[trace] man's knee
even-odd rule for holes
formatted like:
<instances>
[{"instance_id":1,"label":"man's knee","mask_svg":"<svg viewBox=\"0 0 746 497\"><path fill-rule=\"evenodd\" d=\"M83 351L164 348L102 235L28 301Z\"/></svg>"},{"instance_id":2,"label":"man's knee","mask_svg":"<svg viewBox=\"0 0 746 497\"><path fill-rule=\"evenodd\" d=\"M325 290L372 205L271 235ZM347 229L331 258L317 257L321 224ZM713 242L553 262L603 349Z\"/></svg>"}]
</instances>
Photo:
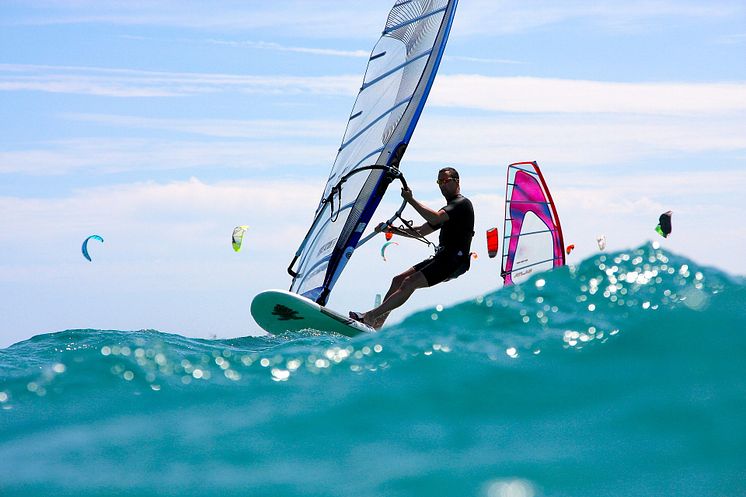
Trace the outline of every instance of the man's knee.
<instances>
[{"instance_id":1,"label":"man's knee","mask_svg":"<svg viewBox=\"0 0 746 497\"><path fill-rule=\"evenodd\" d=\"M394 277L392 283L394 287L402 287L403 283L406 279L414 274L413 268L408 270Z\"/></svg>"},{"instance_id":2,"label":"man's knee","mask_svg":"<svg viewBox=\"0 0 746 497\"><path fill-rule=\"evenodd\" d=\"M422 273L416 271L416 273L406 276L403 280L401 284L401 288L407 290L413 290L427 286L427 281Z\"/></svg>"}]
</instances>

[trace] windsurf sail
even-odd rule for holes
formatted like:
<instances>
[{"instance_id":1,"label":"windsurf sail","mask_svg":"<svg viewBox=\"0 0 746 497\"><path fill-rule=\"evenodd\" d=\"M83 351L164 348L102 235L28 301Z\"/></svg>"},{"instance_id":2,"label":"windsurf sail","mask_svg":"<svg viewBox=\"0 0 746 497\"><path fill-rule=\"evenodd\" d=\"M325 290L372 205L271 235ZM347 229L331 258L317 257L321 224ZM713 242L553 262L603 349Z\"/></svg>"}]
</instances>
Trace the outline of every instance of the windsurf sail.
<instances>
[{"instance_id":1,"label":"windsurf sail","mask_svg":"<svg viewBox=\"0 0 746 497\"><path fill-rule=\"evenodd\" d=\"M507 175L502 266L501 274L506 285L520 282L539 272L566 264L562 230L555 206L548 188L537 162L523 162L509 165Z\"/></svg>"},{"instance_id":2,"label":"windsurf sail","mask_svg":"<svg viewBox=\"0 0 746 497\"><path fill-rule=\"evenodd\" d=\"M360 239L390 183L395 179L403 180L399 168L399 163L412 135L430 90L445 47L458 0L397 0L390 12L382 35L371 52L363 82L349 118L346 130L310 229L287 270L293 278L290 290L325 306L332 289L355 249L370 238Z\"/></svg>"}]
</instances>

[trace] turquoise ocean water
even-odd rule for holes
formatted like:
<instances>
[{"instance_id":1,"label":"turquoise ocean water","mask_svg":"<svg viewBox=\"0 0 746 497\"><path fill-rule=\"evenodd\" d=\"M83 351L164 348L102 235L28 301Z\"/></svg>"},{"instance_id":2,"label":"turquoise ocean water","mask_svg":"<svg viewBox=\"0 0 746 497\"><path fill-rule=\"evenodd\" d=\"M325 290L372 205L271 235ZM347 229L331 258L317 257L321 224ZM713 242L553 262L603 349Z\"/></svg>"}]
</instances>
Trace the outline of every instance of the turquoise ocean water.
<instances>
[{"instance_id":1,"label":"turquoise ocean water","mask_svg":"<svg viewBox=\"0 0 746 497\"><path fill-rule=\"evenodd\" d=\"M570 497L637 496L745 496L746 484L746 281L649 245L626 251L597 255L577 265L538 275L523 285L500 290L453 306L420 312L376 335L351 339L317 333L224 340L200 340L154 331L72 330L43 334L0 351L0 495L5 496L398 496Z\"/></svg>"}]
</instances>

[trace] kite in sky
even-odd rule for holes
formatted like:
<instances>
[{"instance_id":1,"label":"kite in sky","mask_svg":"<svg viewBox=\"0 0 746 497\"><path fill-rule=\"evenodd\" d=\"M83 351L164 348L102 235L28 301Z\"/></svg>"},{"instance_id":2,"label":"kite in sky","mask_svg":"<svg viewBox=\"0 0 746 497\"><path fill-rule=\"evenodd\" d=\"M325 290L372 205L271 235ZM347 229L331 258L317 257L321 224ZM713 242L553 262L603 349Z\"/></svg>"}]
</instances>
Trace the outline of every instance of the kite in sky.
<instances>
[{"instance_id":1,"label":"kite in sky","mask_svg":"<svg viewBox=\"0 0 746 497\"><path fill-rule=\"evenodd\" d=\"M655 227L656 232L665 238L672 232L672 227L671 223L672 211L668 211L660 215L659 220L659 224Z\"/></svg>"},{"instance_id":2,"label":"kite in sky","mask_svg":"<svg viewBox=\"0 0 746 497\"><path fill-rule=\"evenodd\" d=\"M242 241L244 236L248 228L247 224L234 228L232 235L232 245L235 252L240 251L242 245Z\"/></svg>"},{"instance_id":3,"label":"kite in sky","mask_svg":"<svg viewBox=\"0 0 746 497\"><path fill-rule=\"evenodd\" d=\"M486 231L488 253L488 257L492 258L496 257L498 250L498 228L492 228Z\"/></svg>"},{"instance_id":4,"label":"kite in sky","mask_svg":"<svg viewBox=\"0 0 746 497\"><path fill-rule=\"evenodd\" d=\"M383 244L380 253L384 261L387 261L385 253L387 248L391 245L399 245L397 242L393 241L388 241Z\"/></svg>"},{"instance_id":5,"label":"kite in sky","mask_svg":"<svg viewBox=\"0 0 746 497\"><path fill-rule=\"evenodd\" d=\"M97 240L103 243L104 241L102 237L98 235L91 235L85 239L82 245L82 251L83 255L87 260L92 262L92 260L89 254L88 249L88 242L92 239Z\"/></svg>"}]
</instances>

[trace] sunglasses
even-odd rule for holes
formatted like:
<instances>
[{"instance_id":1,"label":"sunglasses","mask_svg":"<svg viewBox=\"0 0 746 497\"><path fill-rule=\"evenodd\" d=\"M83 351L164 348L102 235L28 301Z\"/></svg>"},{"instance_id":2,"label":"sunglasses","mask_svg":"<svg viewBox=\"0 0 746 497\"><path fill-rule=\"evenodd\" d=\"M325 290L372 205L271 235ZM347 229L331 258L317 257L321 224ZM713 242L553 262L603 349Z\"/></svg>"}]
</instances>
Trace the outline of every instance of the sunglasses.
<instances>
[{"instance_id":1,"label":"sunglasses","mask_svg":"<svg viewBox=\"0 0 746 497\"><path fill-rule=\"evenodd\" d=\"M457 181L457 179L448 177L450 178L440 179L436 180L436 183L440 186L441 186L451 181Z\"/></svg>"}]
</instances>

